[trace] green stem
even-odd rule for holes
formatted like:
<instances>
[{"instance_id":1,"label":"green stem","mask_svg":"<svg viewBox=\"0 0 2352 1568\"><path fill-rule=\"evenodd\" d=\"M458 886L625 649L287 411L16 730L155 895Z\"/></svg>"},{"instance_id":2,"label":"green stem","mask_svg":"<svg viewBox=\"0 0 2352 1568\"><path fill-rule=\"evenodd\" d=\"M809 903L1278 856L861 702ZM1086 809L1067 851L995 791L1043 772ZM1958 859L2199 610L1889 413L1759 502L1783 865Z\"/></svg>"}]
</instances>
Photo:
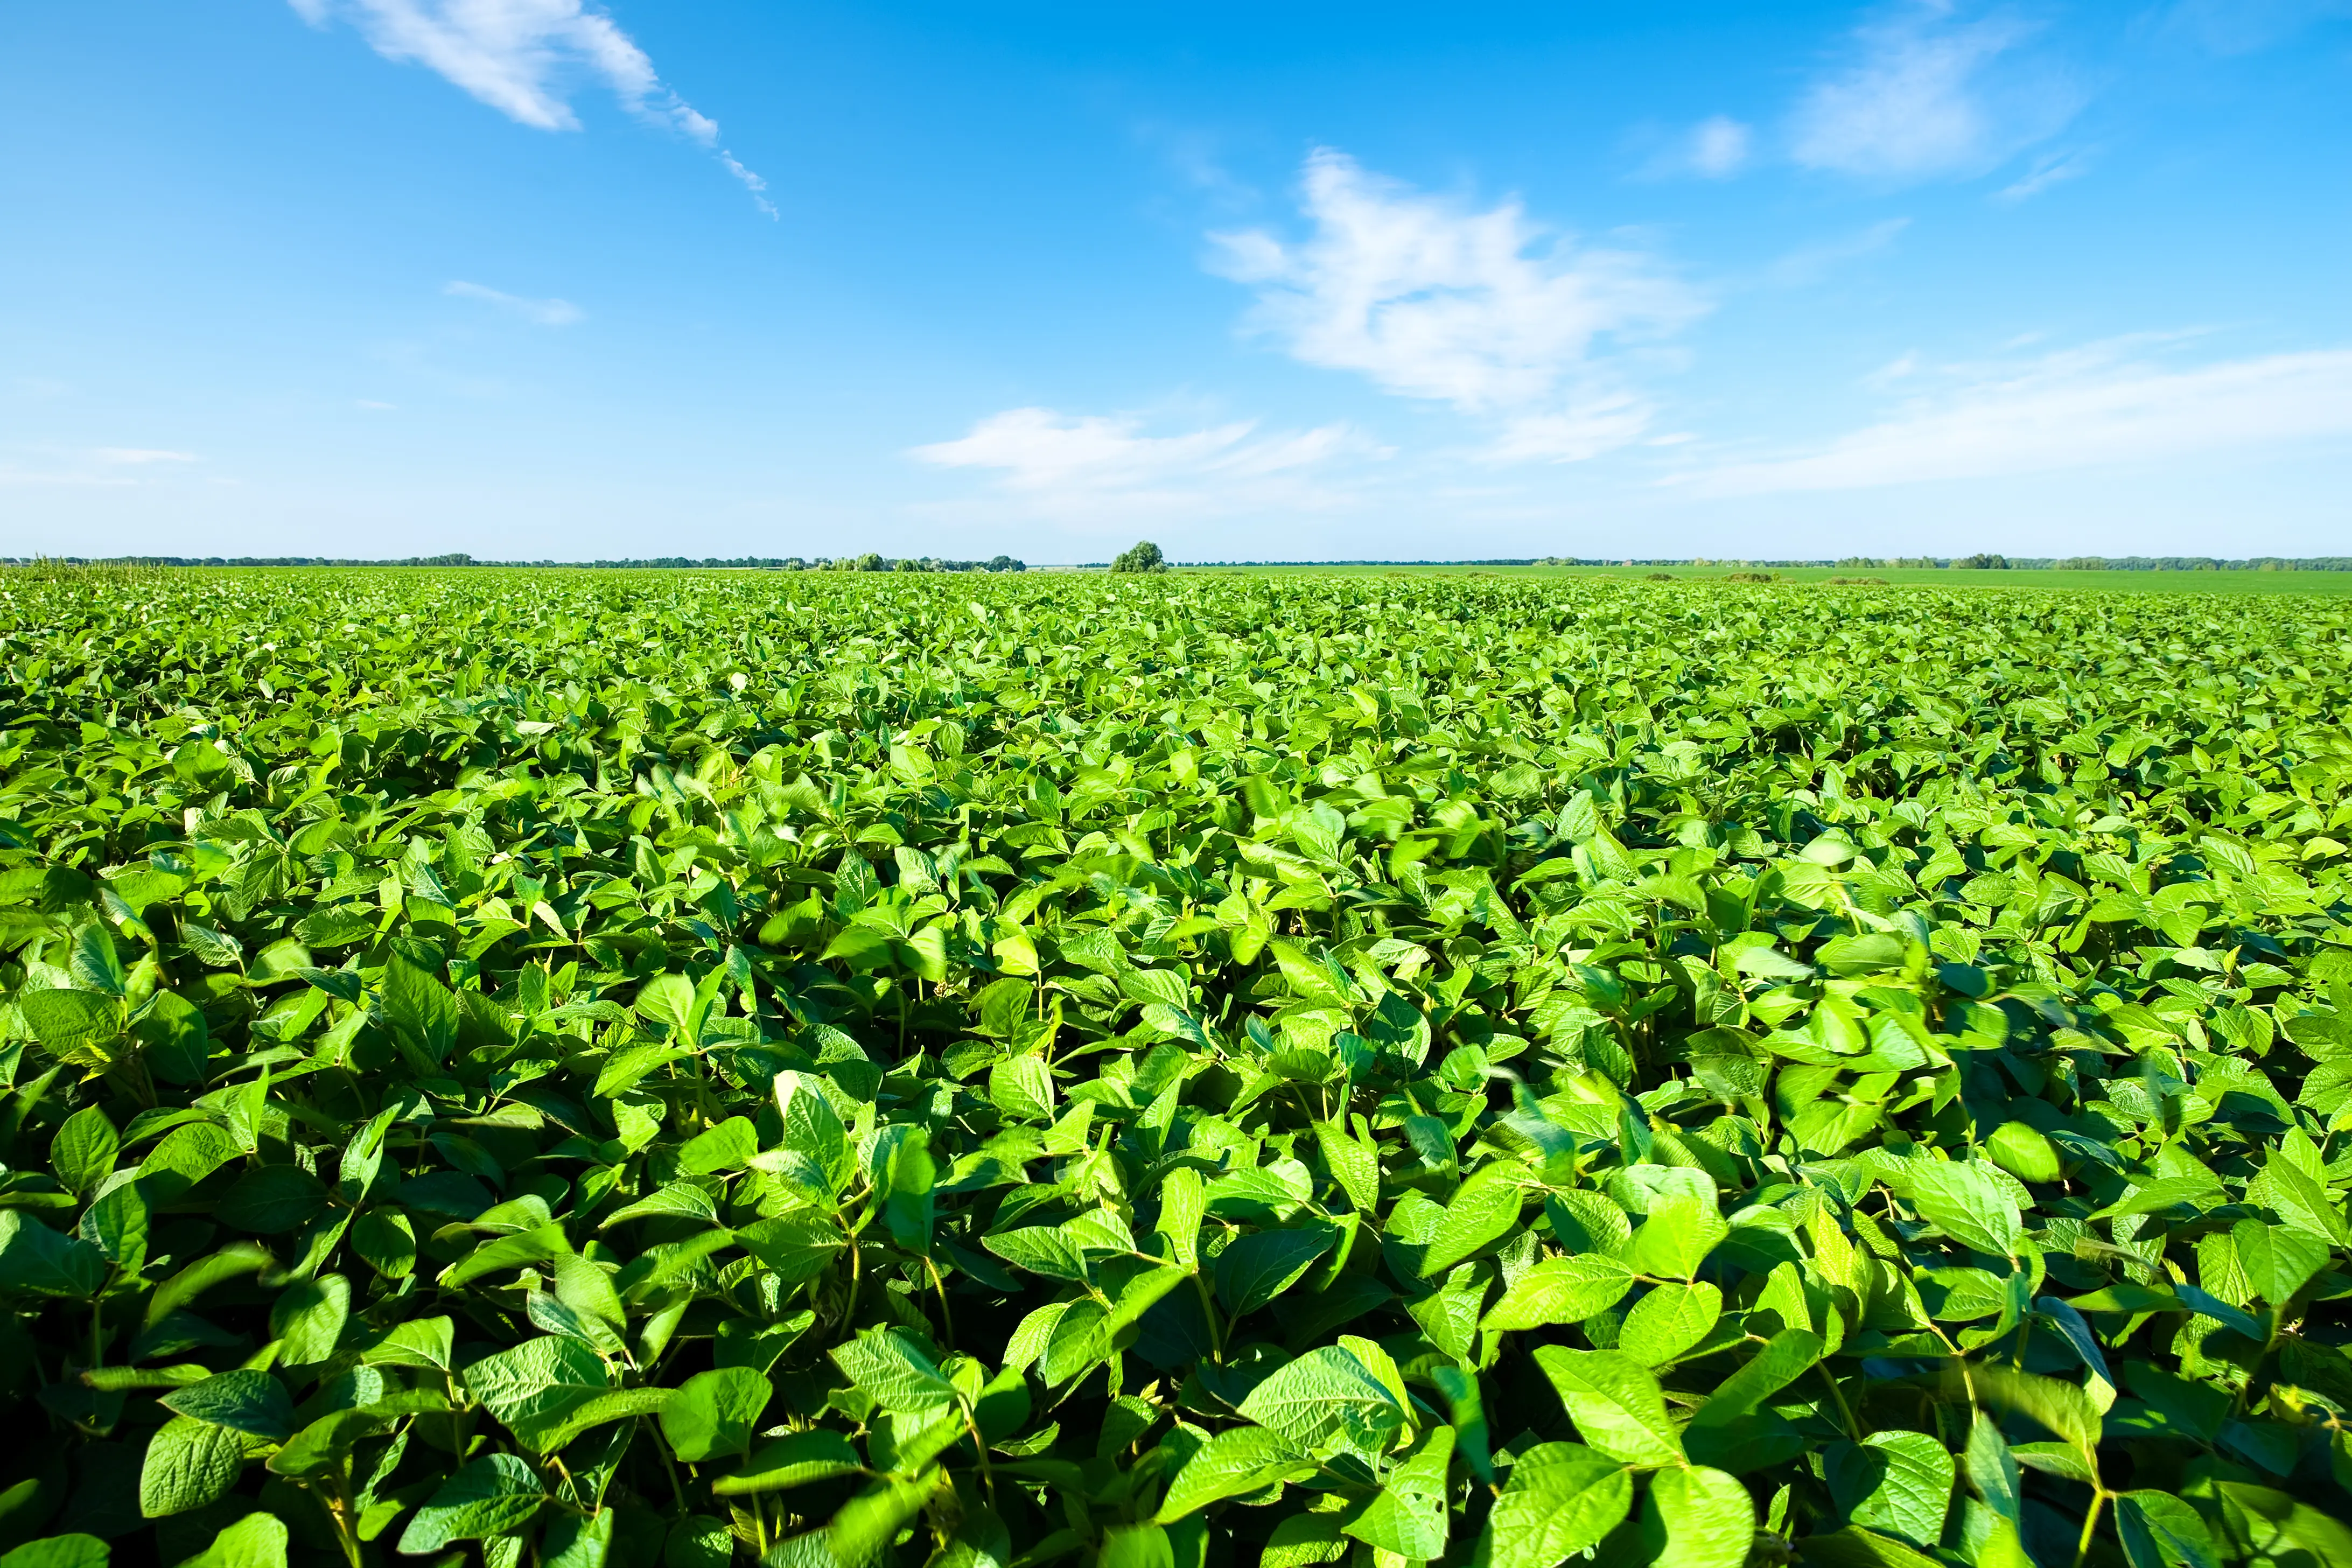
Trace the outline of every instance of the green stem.
<instances>
[{"instance_id":1,"label":"green stem","mask_svg":"<svg viewBox=\"0 0 2352 1568\"><path fill-rule=\"evenodd\" d=\"M2087 1557L2098 1521L2108 1495L2104 1489L2095 1489L2093 1499L2080 1535L2074 1561L2076 1568L2081 1568Z\"/></svg>"},{"instance_id":2,"label":"green stem","mask_svg":"<svg viewBox=\"0 0 2352 1568\"><path fill-rule=\"evenodd\" d=\"M1844 1426L1851 1438L1858 1444L1862 1439L1863 1434L1856 1417L1837 1382L1826 1363L1817 1363L1817 1367L1835 1400Z\"/></svg>"}]
</instances>

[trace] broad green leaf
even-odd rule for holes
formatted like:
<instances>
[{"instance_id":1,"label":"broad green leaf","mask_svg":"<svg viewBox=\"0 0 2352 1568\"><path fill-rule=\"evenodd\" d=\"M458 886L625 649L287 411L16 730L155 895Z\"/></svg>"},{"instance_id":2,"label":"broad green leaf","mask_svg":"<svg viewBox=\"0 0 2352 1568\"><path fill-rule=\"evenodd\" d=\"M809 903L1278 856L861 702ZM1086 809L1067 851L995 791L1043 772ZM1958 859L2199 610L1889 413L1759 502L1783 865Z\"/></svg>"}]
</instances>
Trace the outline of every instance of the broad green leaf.
<instances>
[{"instance_id":1,"label":"broad green leaf","mask_svg":"<svg viewBox=\"0 0 2352 1568\"><path fill-rule=\"evenodd\" d=\"M71 1299L86 1299L96 1294L104 1282L108 1261L99 1248L87 1241L63 1237L23 1210L0 1208L0 1290Z\"/></svg>"},{"instance_id":2,"label":"broad green leaf","mask_svg":"<svg viewBox=\"0 0 2352 1568\"><path fill-rule=\"evenodd\" d=\"M677 1460L700 1464L715 1456L741 1454L747 1447L752 1431L772 1392L765 1373L740 1366L698 1373L677 1388L661 1407L659 1425Z\"/></svg>"},{"instance_id":3,"label":"broad green leaf","mask_svg":"<svg viewBox=\"0 0 2352 1568\"><path fill-rule=\"evenodd\" d=\"M1154 1518L1162 1524L1176 1521L1222 1499L1255 1492L1277 1481L1302 1479L1314 1473L1316 1467L1301 1447L1280 1433L1262 1426L1244 1426L1219 1432L1192 1454L1172 1479Z\"/></svg>"},{"instance_id":4,"label":"broad green leaf","mask_svg":"<svg viewBox=\"0 0 2352 1568\"><path fill-rule=\"evenodd\" d=\"M1528 1194L1518 1172L1504 1166L1488 1164L1472 1174L1449 1199L1442 1219L1429 1240L1421 1270L1423 1279L1438 1276L1509 1234L1516 1226Z\"/></svg>"},{"instance_id":5,"label":"broad green leaf","mask_svg":"<svg viewBox=\"0 0 2352 1568\"><path fill-rule=\"evenodd\" d=\"M270 1332L279 1342L278 1359L281 1364L299 1367L325 1361L335 1352L351 1311L351 1287L345 1277L330 1274L296 1284L280 1296L270 1310Z\"/></svg>"},{"instance_id":6,"label":"broad green leaf","mask_svg":"<svg viewBox=\"0 0 2352 1568\"><path fill-rule=\"evenodd\" d=\"M244 1444L238 1434L228 1427L179 1415L158 1428L148 1443L139 1479L138 1496L141 1513L151 1519L205 1507L226 1495L236 1480L244 1461Z\"/></svg>"},{"instance_id":7,"label":"broad green leaf","mask_svg":"<svg viewBox=\"0 0 2352 1568\"><path fill-rule=\"evenodd\" d=\"M208 1548L181 1568L286 1568L289 1538L288 1527L280 1519L268 1512L255 1512L224 1528L215 1535Z\"/></svg>"},{"instance_id":8,"label":"broad green leaf","mask_svg":"<svg viewBox=\"0 0 2352 1568\"><path fill-rule=\"evenodd\" d=\"M883 1408L896 1413L926 1415L955 1403L957 1391L937 1366L904 1336L887 1329L870 1331L831 1350L830 1356L853 1383Z\"/></svg>"},{"instance_id":9,"label":"broad green leaf","mask_svg":"<svg viewBox=\"0 0 2352 1568\"><path fill-rule=\"evenodd\" d=\"M1687 1279L1695 1276L1701 1262L1730 1232L1712 1200L1684 1188L1659 1197L1618 1254L1633 1271L1660 1278Z\"/></svg>"},{"instance_id":10,"label":"broad green leaf","mask_svg":"<svg viewBox=\"0 0 2352 1568\"><path fill-rule=\"evenodd\" d=\"M1298 1281L1309 1268L1335 1245L1339 1234L1328 1225L1318 1225L1251 1232L1234 1240L1216 1259L1216 1296L1236 1319L1274 1300Z\"/></svg>"},{"instance_id":11,"label":"broad green leaf","mask_svg":"<svg viewBox=\"0 0 2352 1568\"><path fill-rule=\"evenodd\" d=\"M1447 1468L1454 1445L1454 1430L1445 1426L1430 1428L1386 1473L1381 1491L1362 1512L1343 1526L1345 1532L1376 1549L1412 1561L1434 1560L1444 1552L1447 1540Z\"/></svg>"},{"instance_id":12,"label":"broad green leaf","mask_svg":"<svg viewBox=\"0 0 2352 1568\"><path fill-rule=\"evenodd\" d=\"M861 1471L864 1466L850 1443L835 1432L819 1429L794 1433L760 1446L734 1473L713 1482L714 1494L727 1496L782 1489Z\"/></svg>"},{"instance_id":13,"label":"broad green leaf","mask_svg":"<svg viewBox=\"0 0 2352 1568\"><path fill-rule=\"evenodd\" d=\"M594 1425L659 1410L670 1394L667 1389L614 1390L606 1365L595 1352L574 1340L545 1335L471 1363L463 1369L463 1380L474 1397L533 1453L552 1454Z\"/></svg>"},{"instance_id":14,"label":"broad green leaf","mask_svg":"<svg viewBox=\"0 0 2352 1568\"><path fill-rule=\"evenodd\" d=\"M1833 1443L1825 1453L1827 1479L1832 1498L1850 1522L1926 1547L1934 1546L1941 1536L1956 1471L1953 1457L1934 1438L1919 1432L1869 1433L1860 1443Z\"/></svg>"},{"instance_id":15,"label":"broad green leaf","mask_svg":"<svg viewBox=\"0 0 2352 1568\"><path fill-rule=\"evenodd\" d=\"M2123 1492L2115 1500L2116 1526L2129 1568L2219 1568L2223 1559L2203 1518L2190 1503L2170 1493L2146 1489Z\"/></svg>"},{"instance_id":16,"label":"broad green leaf","mask_svg":"<svg viewBox=\"0 0 2352 1568\"><path fill-rule=\"evenodd\" d=\"M52 1171L66 1187L78 1194L88 1192L114 1169L119 1151L119 1140L114 1127L100 1110L91 1106L68 1116L53 1139L49 1155Z\"/></svg>"},{"instance_id":17,"label":"broad green leaf","mask_svg":"<svg viewBox=\"0 0 2352 1568\"><path fill-rule=\"evenodd\" d=\"M1390 1389L1349 1350L1335 1345L1319 1347L1282 1366L1250 1392L1239 1407L1241 1416L1269 1429L1297 1449L1312 1452L1336 1436L1358 1452L1380 1452L1406 1419Z\"/></svg>"},{"instance_id":18,"label":"broad green leaf","mask_svg":"<svg viewBox=\"0 0 2352 1568\"><path fill-rule=\"evenodd\" d=\"M1619 1332L1618 1351L1652 1369L1667 1364L1706 1339L1714 1329L1722 1312L1722 1294L1716 1285L1704 1281L1693 1284L1659 1286L1649 1292L1628 1312Z\"/></svg>"},{"instance_id":19,"label":"broad green leaf","mask_svg":"<svg viewBox=\"0 0 2352 1568\"><path fill-rule=\"evenodd\" d=\"M1594 1546L1623 1520L1632 1508L1633 1474L1622 1464L1573 1445L1554 1443L1537 1446L1519 1456L1490 1512L1478 1555L1488 1568L1552 1568Z\"/></svg>"},{"instance_id":20,"label":"broad green leaf","mask_svg":"<svg viewBox=\"0 0 2352 1568\"><path fill-rule=\"evenodd\" d=\"M1613 1306L1634 1286L1634 1277L1625 1266L1611 1258L1589 1254L1547 1259L1535 1265L1510 1285L1481 1321L1488 1331L1523 1330L1580 1321Z\"/></svg>"},{"instance_id":21,"label":"broad green leaf","mask_svg":"<svg viewBox=\"0 0 2352 1568\"><path fill-rule=\"evenodd\" d=\"M1650 1479L1643 1515L1642 1544L1647 1562L1654 1568L1741 1568L1757 1536L1756 1507L1739 1479L1710 1468L1662 1469Z\"/></svg>"},{"instance_id":22,"label":"broad green leaf","mask_svg":"<svg viewBox=\"0 0 2352 1568\"><path fill-rule=\"evenodd\" d=\"M1914 1160L1906 1169L1909 1199L1920 1215L1947 1235L1980 1252L2004 1258L2015 1258L2022 1240L2022 1226L2016 1202L2004 1186L1976 1165L1947 1161Z\"/></svg>"},{"instance_id":23,"label":"broad green leaf","mask_svg":"<svg viewBox=\"0 0 2352 1568\"><path fill-rule=\"evenodd\" d=\"M293 1402L282 1384L269 1373L254 1369L239 1369L224 1373L163 1395L159 1403L174 1413L275 1441L282 1441L293 1433L295 1425Z\"/></svg>"},{"instance_id":24,"label":"broad green leaf","mask_svg":"<svg viewBox=\"0 0 2352 1568\"><path fill-rule=\"evenodd\" d=\"M108 1542L85 1533L69 1533L22 1543L0 1557L0 1568L107 1568L110 1550Z\"/></svg>"},{"instance_id":25,"label":"broad green leaf","mask_svg":"<svg viewBox=\"0 0 2352 1568\"><path fill-rule=\"evenodd\" d=\"M1681 1463L1682 1444L1666 1415L1663 1394L1654 1374L1638 1363L1618 1352L1544 1346L1536 1351L1534 1359L1559 1394L1580 1436L1592 1449L1631 1465L1652 1466Z\"/></svg>"},{"instance_id":26,"label":"broad green leaf","mask_svg":"<svg viewBox=\"0 0 2352 1568\"><path fill-rule=\"evenodd\" d=\"M430 1495L407 1523L397 1548L407 1556L436 1552L453 1543L503 1535L530 1521L546 1501L544 1491L528 1463L514 1454L492 1453L465 1464Z\"/></svg>"}]
</instances>

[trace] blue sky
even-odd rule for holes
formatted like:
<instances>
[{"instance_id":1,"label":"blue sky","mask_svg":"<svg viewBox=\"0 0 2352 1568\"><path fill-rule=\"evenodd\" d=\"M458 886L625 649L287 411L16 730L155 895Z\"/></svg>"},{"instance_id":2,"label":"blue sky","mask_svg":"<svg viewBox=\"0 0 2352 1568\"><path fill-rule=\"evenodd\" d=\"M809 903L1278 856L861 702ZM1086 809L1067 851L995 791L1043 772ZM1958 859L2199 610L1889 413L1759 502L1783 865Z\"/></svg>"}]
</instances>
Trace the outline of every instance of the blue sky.
<instances>
[{"instance_id":1,"label":"blue sky","mask_svg":"<svg viewBox=\"0 0 2352 1568\"><path fill-rule=\"evenodd\" d=\"M1905 553L2352 553L2352 0L1810 4L930 5L551 0L18 0L0 30L0 552L504 556L891 553L1096 560L1144 535L1180 559Z\"/></svg>"}]
</instances>

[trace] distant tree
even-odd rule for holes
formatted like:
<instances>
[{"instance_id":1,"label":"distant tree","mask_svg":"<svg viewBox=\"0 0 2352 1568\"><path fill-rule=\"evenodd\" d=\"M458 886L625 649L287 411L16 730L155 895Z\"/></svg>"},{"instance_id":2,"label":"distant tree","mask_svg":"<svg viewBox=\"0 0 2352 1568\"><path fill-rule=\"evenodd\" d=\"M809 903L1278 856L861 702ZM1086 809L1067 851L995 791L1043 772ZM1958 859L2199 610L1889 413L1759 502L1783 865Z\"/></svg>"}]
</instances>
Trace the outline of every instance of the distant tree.
<instances>
[{"instance_id":1,"label":"distant tree","mask_svg":"<svg viewBox=\"0 0 2352 1568\"><path fill-rule=\"evenodd\" d=\"M877 553L867 552L853 558L843 558L835 563L838 569L853 572L884 572L891 569L890 563Z\"/></svg>"},{"instance_id":2,"label":"distant tree","mask_svg":"<svg viewBox=\"0 0 2352 1568\"><path fill-rule=\"evenodd\" d=\"M1979 553L1954 560L1951 563L1952 569L1973 570L2009 570L2011 563L2006 556L1993 553Z\"/></svg>"},{"instance_id":3,"label":"distant tree","mask_svg":"<svg viewBox=\"0 0 2352 1568\"><path fill-rule=\"evenodd\" d=\"M1124 552L1112 562L1108 569L1112 574L1147 574L1166 572L1170 568L1159 546L1148 541L1139 542Z\"/></svg>"},{"instance_id":4,"label":"distant tree","mask_svg":"<svg viewBox=\"0 0 2352 1568\"><path fill-rule=\"evenodd\" d=\"M1015 572L1025 570L1025 563L1018 559L1002 553L988 560L983 569L992 573L1011 571Z\"/></svg>"}]
</instances>

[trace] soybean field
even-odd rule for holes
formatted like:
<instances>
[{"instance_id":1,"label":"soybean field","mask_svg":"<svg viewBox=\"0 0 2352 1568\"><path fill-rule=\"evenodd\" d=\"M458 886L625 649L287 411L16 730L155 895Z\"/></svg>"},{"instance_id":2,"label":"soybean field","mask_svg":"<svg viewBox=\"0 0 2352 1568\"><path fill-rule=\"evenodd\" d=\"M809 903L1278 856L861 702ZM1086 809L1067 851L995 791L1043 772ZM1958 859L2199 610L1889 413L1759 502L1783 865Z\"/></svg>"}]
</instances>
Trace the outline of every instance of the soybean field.
<instances>
[{"instance_id":1,"label":"soybean field","mask_svg":"<svg viewBox=\"0 0 2352 1568\"><path fill-rule=\"evenodd\" d=\"M194 571L0 574L0 1566L929 1568L2352 1568L2352 597L1517 576Z\"/></svg>"}]
</instances>

